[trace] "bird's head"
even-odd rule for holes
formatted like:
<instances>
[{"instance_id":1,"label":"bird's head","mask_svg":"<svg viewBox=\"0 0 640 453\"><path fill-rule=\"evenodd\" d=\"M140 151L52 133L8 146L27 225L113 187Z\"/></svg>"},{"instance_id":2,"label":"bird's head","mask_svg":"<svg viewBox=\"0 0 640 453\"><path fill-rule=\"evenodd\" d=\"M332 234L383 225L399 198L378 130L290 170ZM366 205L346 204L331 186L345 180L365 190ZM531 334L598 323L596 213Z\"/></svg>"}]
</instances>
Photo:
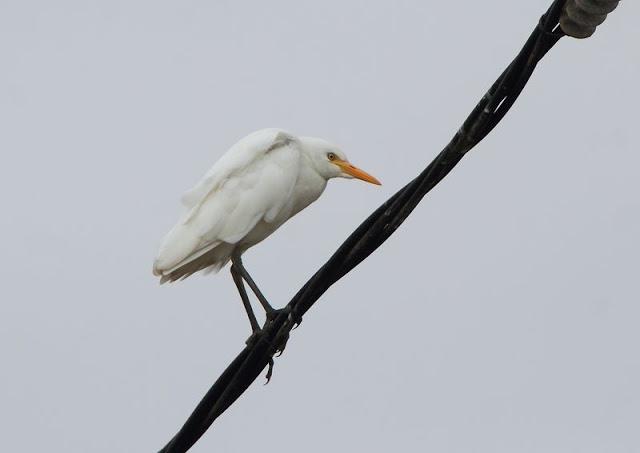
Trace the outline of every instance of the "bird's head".
<instances>
[{"instance_id":1,"label":"bird's head","mask_svg":"<svg viewBox=\"0 0 640 453\"><path fill-rule=\"evenodd\" d=\"M314 167L319 174L326 179L334 178L338 177L351 179L356 178L377 185L381 185L380 181L374 177L350 163L344 152L334 145L321 139L308 137L301 137L300 139L313 163Z\"/></svg>"}]
</instances>

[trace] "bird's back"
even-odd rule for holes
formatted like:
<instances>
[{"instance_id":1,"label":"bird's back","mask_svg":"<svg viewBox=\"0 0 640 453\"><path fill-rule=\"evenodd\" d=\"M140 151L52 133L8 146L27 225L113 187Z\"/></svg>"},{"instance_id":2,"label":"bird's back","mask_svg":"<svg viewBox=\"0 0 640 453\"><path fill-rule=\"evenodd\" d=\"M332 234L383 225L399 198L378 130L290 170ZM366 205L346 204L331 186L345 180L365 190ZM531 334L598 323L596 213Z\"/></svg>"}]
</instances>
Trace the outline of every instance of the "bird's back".
<instances>
[{"instance_id":1,"label":"bird's back","mask_svg":"<svg viewBox=\"0 0 640 453\"><path fill-rule=\"evenodd\" d=\"M278 129L266 129L251 134L238 142L218 160L198 184L184 195L183 203L187 209L180 220L163 240L158 256L154 264L154 274L162 277L161 281L174 280L185 277L202 269L216 271L226 264L234 250L254 229L262 231L261 236L270 234L269 226L278 227L284 217L288 218L296 205L292 194L304 165L299 141L292 135ZM255 243L262 239L254 233L251 241Z\"/></svg>"}]
</instances>

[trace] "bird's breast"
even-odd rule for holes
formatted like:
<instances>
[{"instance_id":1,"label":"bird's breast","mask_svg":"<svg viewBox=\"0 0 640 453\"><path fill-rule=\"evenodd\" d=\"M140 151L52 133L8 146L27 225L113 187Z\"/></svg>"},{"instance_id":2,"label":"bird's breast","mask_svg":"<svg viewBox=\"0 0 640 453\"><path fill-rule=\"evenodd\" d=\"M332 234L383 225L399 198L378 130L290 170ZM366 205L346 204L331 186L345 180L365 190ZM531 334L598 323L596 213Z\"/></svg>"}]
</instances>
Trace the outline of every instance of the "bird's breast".
<instances>
[{"instance_id":1,"label":"bird's breast","mask_svg":"<svg viewBox=\"0 0 640 453\"><path fill-rule=\"evenodd\" d=\"M291 212L289 216L290 217L296 214L318 199L325 189L326 187L327 181L313 170L307 167L302 170L292 192L291 201Z\"/></svg>"}]
</instances>

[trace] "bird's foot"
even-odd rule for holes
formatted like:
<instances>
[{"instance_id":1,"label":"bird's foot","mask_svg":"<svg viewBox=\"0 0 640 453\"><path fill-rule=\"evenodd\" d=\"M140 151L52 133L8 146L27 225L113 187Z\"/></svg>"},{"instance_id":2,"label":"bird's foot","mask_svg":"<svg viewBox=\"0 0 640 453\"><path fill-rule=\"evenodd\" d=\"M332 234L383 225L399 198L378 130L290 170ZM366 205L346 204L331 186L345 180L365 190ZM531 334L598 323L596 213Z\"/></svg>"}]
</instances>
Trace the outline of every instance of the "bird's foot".
<instances>
[{"instance_id":1,"label":"bird's foot","mask_svg":"<svg viewBox=\"0 0 640 453\"><path fill-rule=\"evenodd\" d=\"M253 347L260 337L263 332L263 329L255 329L245 342L246 346L249 348ZM268 364L268 369L266 375L266 381L264 385L267 385L270 381L273 374L274 362L273 358L270 358Z\"/></svg>"},{"instance_id":2,"label":"bird's foot","mask_svg":"<svg viewBox=\"0 0 640 453\"><path fill-rule=\"evenodd\" d=\"M274 309L267 311L266 316L268 322L272 322L282 313L288 314L287 322L293 325L293 329L297 328L302 322L302 317L290 306L286 306L280 309Z\"/></svg>"},{"instance_id":3,"label":"bird's foot","mask_svg":"<svg viewBox=\"0 0 640 453\"><path fill-rule=\"evenodd\" d=\"M245 345L250 346L251 346L255 343L262 332L262 329L258 328L259 329L254 329L252 333L247 339L245 342Z\"/></svg>"},{"instance_id":4,"label":"bird's foot","mask_svg":"<svg viewBox=\"0 0 640 453\"><path fill-rule=\"evenodd\" d=\"M284 308L277 309L273 309L273 308L267 311L266 312L266 318L268 323L275 321L275 320L280 314L284 313L288 314L291 312L291 308L289 306L285 306Z\"/></svg>"},{"instance_id":5,"label":"bird's foot","mask_svg":"<svg viewBox=\"0 0 640 453\"><path fill-rule=\"evenodd\" d=\"M279 315L286 314L287 316L286 324L282 326L281 331L275 338L273 342L275 349L276 357L279 357L285 350L289 337L290 330L299 326L302 321L302 317L298 315L290 306L279 309L270 309L266 314L267 324L274 322ZM273 375L274 361L272 357L269 361L265 385L269 383ZM247 341L247 345L249 345L257 339L262 331L261 329L253 332Z\"/></svg>"}]
</instances>

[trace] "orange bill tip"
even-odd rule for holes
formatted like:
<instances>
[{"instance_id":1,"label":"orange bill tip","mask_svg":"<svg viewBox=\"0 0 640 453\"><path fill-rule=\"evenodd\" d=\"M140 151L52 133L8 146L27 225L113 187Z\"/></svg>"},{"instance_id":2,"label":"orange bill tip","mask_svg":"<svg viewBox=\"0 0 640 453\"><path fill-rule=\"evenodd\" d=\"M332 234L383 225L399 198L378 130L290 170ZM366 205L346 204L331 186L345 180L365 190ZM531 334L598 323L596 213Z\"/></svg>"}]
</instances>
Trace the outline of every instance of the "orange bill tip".
<instances>
[{"instance_id":1,"label":"orange bill tip","mask_svg":"<svg viewBox=\"0 0 640 453\"><path fill-rule=\"evenodd\" d=\"M381 183L378 179L366 172L345 161L337 161L333 163L336 163L341 168L343 172L355 178L377 185L381 185Z\"/></svg>"}]
</instances>

